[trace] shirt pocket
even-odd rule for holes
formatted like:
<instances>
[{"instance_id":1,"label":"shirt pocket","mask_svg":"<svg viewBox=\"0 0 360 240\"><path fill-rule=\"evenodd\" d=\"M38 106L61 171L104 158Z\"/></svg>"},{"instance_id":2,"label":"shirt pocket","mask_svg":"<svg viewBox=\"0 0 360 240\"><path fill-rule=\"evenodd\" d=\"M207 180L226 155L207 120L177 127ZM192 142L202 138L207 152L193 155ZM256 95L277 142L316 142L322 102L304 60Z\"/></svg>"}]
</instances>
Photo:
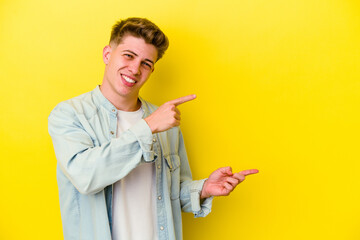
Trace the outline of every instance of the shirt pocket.
<instances>
[{"instance_id":1,"label":"shirt pocket","mask_svg":"<svg viewBox=\"0 0 360 240\"><path fill-rule=\"evenodd\" d=\"M170 196L171 200L175 200L179 198L180 192L180 157L175 154L171 154L164 157L167 167L167 171L166 176L167 174L167 180L169 188Z\"/></svg>"}]
</instances>

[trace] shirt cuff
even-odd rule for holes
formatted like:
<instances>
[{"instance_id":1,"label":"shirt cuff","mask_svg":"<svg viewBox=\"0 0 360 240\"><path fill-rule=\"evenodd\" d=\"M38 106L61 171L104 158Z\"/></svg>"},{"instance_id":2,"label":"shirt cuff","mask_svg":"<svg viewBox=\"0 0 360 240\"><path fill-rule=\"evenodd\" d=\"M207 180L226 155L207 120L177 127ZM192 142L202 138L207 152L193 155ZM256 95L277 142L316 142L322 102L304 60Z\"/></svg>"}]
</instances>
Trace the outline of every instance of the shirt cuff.
<instances>
[{"instance_id":1,"label":"shirt cuff","mask_svg":"<svg viewBox=\"0 0 360 240\"><path fill-rule=\"evenodd\" d=\"M204 199L204 200L201 204L200 194L206 179L201 180L193 181L191 186L190 193L191 202L192 210L193 213L195 218L200 217L204 217L208 215L211 211L212 203L214 197L212 196L208 198Z\"/></svg>"},{"instance_id":2,"label":"shirt cuff","mask_svg":"<svg viewBox=\"0 0 360 240\"><path fill-rule=\"evenodd\" d=\"M145 162L152 162L156 160L157 156L157 155L153 150L153 137L152 132L150 128L144 119L142 119L134 125L129 129L135 136L138 141L143 152L143 157Z\"/></svg>"}]
</instances>

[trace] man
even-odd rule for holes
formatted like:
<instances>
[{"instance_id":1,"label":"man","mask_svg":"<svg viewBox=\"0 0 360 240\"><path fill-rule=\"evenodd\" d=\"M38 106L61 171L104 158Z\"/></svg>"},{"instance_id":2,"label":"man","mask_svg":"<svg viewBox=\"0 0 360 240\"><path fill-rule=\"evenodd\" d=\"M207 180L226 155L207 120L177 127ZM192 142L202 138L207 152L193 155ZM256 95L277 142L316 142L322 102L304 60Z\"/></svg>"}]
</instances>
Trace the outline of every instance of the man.
<instances>
[{"instance_id":1,"label":"man","mask_svg":"<svg viewBox=\"0 0 360 240\"><path fill-rule=\"evenodd\" d=\"M176 106L194 99L196 95L190 95L167 102L158 108L139 97L139 91L154 70L155 63L162 57L168 46L168 39L158 27L147 19L137 18L129 18L114 25L109 44L103 50L103 58L105 69L102 84L90 92L61 103L49 115L49 132L52 138L58 163L57 168L57 176L64 235L64 239L182 239L181 210L194 213L195 217L204 217L210 212L213 196L226 196L249 174L257 173L255 169L233 174L230 167L221 168L213 172L207 180L193 181L180 128L180 113Z\"/></svg>"}]
</instances>

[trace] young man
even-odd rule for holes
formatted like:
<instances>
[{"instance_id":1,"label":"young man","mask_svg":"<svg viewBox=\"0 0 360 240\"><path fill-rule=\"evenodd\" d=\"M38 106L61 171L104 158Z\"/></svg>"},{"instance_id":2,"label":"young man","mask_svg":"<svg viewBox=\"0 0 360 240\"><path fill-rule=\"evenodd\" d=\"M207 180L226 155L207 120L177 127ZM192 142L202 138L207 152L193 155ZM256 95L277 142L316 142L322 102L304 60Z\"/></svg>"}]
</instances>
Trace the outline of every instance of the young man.
<instances>
[{"instance_id":1,"label":"young man","mask_svg":"<svg viewBox=\"0 0 360 240\"><path fill-rule=\"evenodd\" d=\"M226 196L249 174L257 173L255 169L233 174L230 167L221 168L215 171L205 180L193 181L180 128L180 113L176 106L194 99L196 95L190 95L167 102L158 108L139 97L139 91L154 70L155 63L162 57L168 46L168 39L159 28L147 19L137 18L130 18L114 24L109 45L103 49L103 58L105 69L102 85L90 92L61 103L49 115L49 132L52 138L58 163L57 168L57 176L64 235L64 239L140 239L182 239L181 210L194 213L195 217L204 217L210 212L213 196Z\"/></svg>"}]
</instances>

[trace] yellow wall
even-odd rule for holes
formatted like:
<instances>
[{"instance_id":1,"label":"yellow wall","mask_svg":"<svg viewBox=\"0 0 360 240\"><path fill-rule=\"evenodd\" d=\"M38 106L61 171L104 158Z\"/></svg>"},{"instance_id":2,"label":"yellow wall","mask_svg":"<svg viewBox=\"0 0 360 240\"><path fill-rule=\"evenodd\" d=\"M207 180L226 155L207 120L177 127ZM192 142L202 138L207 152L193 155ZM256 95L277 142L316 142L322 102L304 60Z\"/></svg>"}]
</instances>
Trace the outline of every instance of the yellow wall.
<instances>
[{"instance_id":1,"label":"yellow wall","mask_svg":"<svg viewBox=\"0 0 360 240\"><path fill-rule=\"evenodd\" d=\"M247 179L230 197L214 199L213 212L205 219L193 219L191 214L183 214L185 239L347 239L359 239L360 209L359 147L360 61L360 3L355 0L221 0L194 0L80 1L0 0L0 99L1 109L0 126L1 140L0 189L0 239L62 239L62 232L55 174L56 161L47 129L47 116L57 103L93 89L101 81L104 67L101 56L103 46L107 43L111 27L117 19L132 16L147 17L159 25L170 37L170 47L163 59L158 62L155 72L142 92L143 97L159 105L165 101L195 92L199 99L181 106L183 121L182 126L193 172L195 178L204 178L217 167L231 165L234 170L258 168L260 173Z\"/></svg>"}]
</instances>

